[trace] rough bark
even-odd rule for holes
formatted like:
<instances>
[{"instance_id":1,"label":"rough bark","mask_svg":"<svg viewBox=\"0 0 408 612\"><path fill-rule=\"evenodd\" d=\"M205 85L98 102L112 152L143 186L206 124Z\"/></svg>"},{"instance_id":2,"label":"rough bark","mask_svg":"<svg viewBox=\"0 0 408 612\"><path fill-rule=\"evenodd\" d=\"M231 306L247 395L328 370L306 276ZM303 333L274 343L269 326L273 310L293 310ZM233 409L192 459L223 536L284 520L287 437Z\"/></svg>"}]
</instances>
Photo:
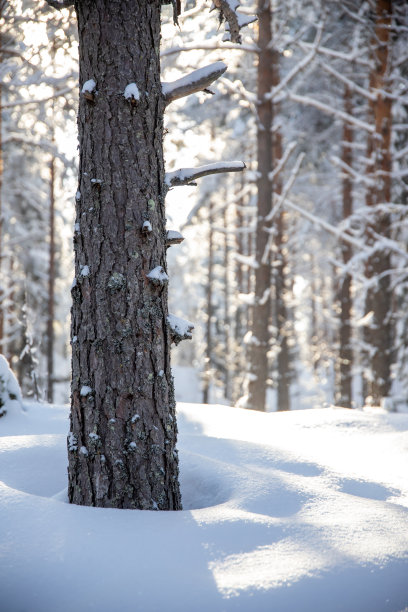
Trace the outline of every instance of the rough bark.
<instances>
[{"instance_id":1,"label":"rough bark","mask_svg":"<svg viewBox=\"0 0 408 612\"><path fill-rule=\"evenodd\" d=\"M387 94L390 90L390 46L391 42L390 31L392 23L392 0L377 0L375 7L375 24L373 42L373 67L370 77L370 85L377 98L370 105L370 114L375 127L374 140L369 142L369 153L372 147L372 177L376 182L367 199L368 206L391 203L391 148L392 102L391 97ZM389 273L391 266L390 253L380 245L369 258L366 265L366 274L369 279L373 279L372 285L367 292L365 308L367 313L372 313L371 321L364 330L364 339L369 348L368 353L368 375L366 381L366 389L374 404L379 404L382 398L388 396L391 388L391 371L393 334L392 325L392 292ZM367 239L370 244L375 244L377 234L386 238L390 238L390 215L385 211L376 209L373 213L372 219L367 228Z\"/></svg>"},{"instance_id":2,"label":"rough bark","mask_svg":"<svg viewBox=\"0 0 408 612\"><path fill-rule=\"evenodd\" d=\"M167 326L165 196L162 142L164 100L160 82L159 50L160 38L160 0L79 0L74 3L78 20L80 63L80 90L91 78L97 83L93 101L81 94L78 119L80 150L79 186L76 201L75 268L72 315L72 395L71 432L69 436L69 498L72 503L106 507L152 509L179 509L181 505L179 489L174 392L170 366L170 340ZM140 100L128 100L123 95L126 85L135 82L140 94ZM153 232L143 232L143 224L148 219ZM149 278L149 273L155 269L157 273Z\"/></svg>"},{"instance_id":3,"label":"rough bark","mask_svg":"<svg viewBox=\"0 0 408 612\"><path fill-rule=\"evenodd\" d=\"M2 101L2 85L0 81L0 354L4 352L4 307L3 303L4 297L4 290L1 283L2 275L1 273L3 256L3 216L2 195L3 173L3 152L2 129L3 99ZM2 47L2 33L0 28L0 66L2 61L2 55L1 51ZM3 4L0 2L0 19L2 18L3 8Z\"/></svg>"},{"instance_id":4,"label":"rough bark","mask_svg":"<svg viewBox=\"0 0 408 612\"><path fill-rule=\"evenodd\" d=\"M339 405L348 408L352 408L352 375L353 353L351 343L352 336L351 319L352 298L351 293L351 274L345 273L340 279L339 295L340 307L339 358L339 397L335 399ZM345 172L342 183L342 197L343 219L347 219L352 213L353 203L351 175ZM353 161L352 151L353 133L351 125L345 121L343 128L343 141L342 160L348 167L352 167ZM344 92L344 111L352 115L353 109L350 89L346 86ZM346 266L352 257L351 245L343 241L341 249L343 262Z\"/></svg>"},{"instance_id":5,"label":"rough bark","mask_svg":"<svg viewBox=\"0 0 408 612\"><path fill-rule=\"evenodd\" d=\"M258 60L257 91L258 109L257 149L258 171L257 190L258 194L257 209L257 219L255 256L258 266L255 272L255 304L253 308L252 325L252 335L249 351L250 374L248 388L248 396L246 404L248 408L262 411L266 410L266 381L268 377L268 359L270 310L271 306L269 294L271 282L270 256L263 258L268 240L268 234L264 229L269 225L265 220L271 209L272 201L272 192L271 183L267 175L272 171L273 159L273 137L272 133L273 119L273 106L271 100L266 98L273 85L273 75L274 55L276 51L271 48L272 33L271 22L272 18L271 9L269 1L260 0L258 6L258 17L259 31L257 44L259 49Z\"/></svg>"}]
</instances>

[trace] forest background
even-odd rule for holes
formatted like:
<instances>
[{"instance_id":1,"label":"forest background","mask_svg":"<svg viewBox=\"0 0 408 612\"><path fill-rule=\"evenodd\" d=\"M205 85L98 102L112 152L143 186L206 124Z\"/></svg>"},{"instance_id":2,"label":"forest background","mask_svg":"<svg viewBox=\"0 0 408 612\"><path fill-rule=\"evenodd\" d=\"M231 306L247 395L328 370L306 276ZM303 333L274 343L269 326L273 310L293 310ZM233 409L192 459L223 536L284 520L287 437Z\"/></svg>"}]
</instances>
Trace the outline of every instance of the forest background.
<instances>
[{"instance_id":1,"label":"forest background","mask_svg":"<svg viewBox=\"0 0 408 612\"><path fill-rule=\"evenodd\" d=\"M247 167L245 173L207 176L196 186L173 187L167 196L168 229L182 232L185 240L169 249L170 312L194 323L193 338L173 350L173 366L186 366L178 397L274 411L327 404L354 407L370 404L398 409L407 399L407 215L408 7L404 1L333 2L295 0L269 6L265 20L252 21L257 7L241 5L242 44L230 42L222 24L209 17L206 3L187 2L175 28L171 7L164 7L161 54L163 81L173 81L192 69L222 60L229 68L210 89L172 103L166 114L165 158L167 170L203 165L215 159L243 159ZM69 324L73 270L72 245L76 186L77 42L70 9L55 13L46 2L3 0L0 4L1 133L0 148L0 352L8 358L26 397L67 403L69 396L70 364ZM196 381L193 399L181 394Z\"/></svg>"}]
</instances>

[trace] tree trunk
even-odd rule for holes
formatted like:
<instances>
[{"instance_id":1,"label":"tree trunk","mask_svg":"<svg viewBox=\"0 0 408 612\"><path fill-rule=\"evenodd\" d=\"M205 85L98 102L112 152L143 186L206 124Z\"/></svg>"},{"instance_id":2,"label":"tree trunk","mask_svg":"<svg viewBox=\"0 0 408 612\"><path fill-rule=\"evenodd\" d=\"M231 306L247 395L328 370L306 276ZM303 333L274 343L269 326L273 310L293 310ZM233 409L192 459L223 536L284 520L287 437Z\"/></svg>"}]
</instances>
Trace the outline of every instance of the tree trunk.
<instances>
[{"instance_id":1,"label":"tree trunk","mask_svg":"<svg viewBox=\"0 0 408 612\"><path fill-rule=\"evenodd\" d=\"M68 441L69 455L69 498L72 503L105 507L151 509L179 509L181 505L179 490L174 391L170 367L170 340L167 322L167 286L165 248L164 173L162 143L164 101L160 81L159 51L160 41L160 0L76 0L75 5L78 20L81 90L78 121L80 150L79 185L76 202L75 263L72 316L72 397L71 430ZM141 232L146 219L152 224L152 233ZM124 89L132 82L133 97L125 98Z\"/></svg>"},{"instance_id":2,"label":"tree trunk","mask_svg":"<svg viewBox=\"0 0 408 612\"><path fill-rule=\"evenodd\" d=\"M285 253L285 214L281 209L277 214L275 222L275 241L276 253L274 270L275 300L275 323L277 340L279 351L277 357L278 382L277 391L277 411L286 411L290 410L290 359L287 332L287 311L285 298L287 261ZM282 156L282 138L281 133L277 130L274 140L274 162L276 163ZM274 190L275 194L280 194L282 190L282 181L280 175L275 179ZM274 69L274 85L277 85L279 81L279 68L275 62Z\"/></svg>"},{"instance_id":3,"label":"tree trunk","mask_svg":"<svg viewBox=\"0 0 408 612\"><path fill-rule=\"evenodd\" d=\"M268 174L272 171L273 155L273 106L271 100L265 98L266 94L270 91L273 84L273 68L276 51L271 49L272 31L271 25L272 15L269 1L259 0L258 9L258 24L259 32L257 44L259 48L258 61L258 82L257 86L258 112L257 149L258 171L257 189L258 193L257 211L256 250L255 256L258 266L255 271L255 301L252 318L252 335L249 347L249 360L250 368L248 386L248 396L246 404L248 408L265 411L266 407L266 381L268 377L268 367L269 329L271 303L269 294L271 283L270 255L264 257L268 241L268 234L264 229L269 225L265 220L272 207L272 187Z\"/></svg>"},{"instance_id":4,"label":"tree trunk","mask_svg":"<svg viewBox=\"0 0 408 612\"><path fill-rule=\"evenodd\" d=\"M351 329L351 310L352 306L351 289L351 278L350 274L346 273L341 276L339 292L340 305L339 362L339 398L337 402L341 407L351 408L352 396L352 371L353 355L351 343L352 336ZM343 219L348 218L352 213L353 204L352 185L352 180L350 174L345 173L343 178L342 185ZM352 155L353 130L349 123L345 122L343 126L343 143L342 160L347 166L352 167L353 160ZM346 86L344 92L344 111L352 116L353 110L350 89ZM343 262L346 266L352 255L352 250L349 243L343 242L341 247Z\"/></svg>"},{"instance_id":5,"label":"tree trunk","mask_svg":"<svg viewBox=\"0 0 408 612\"><path fill-rule=\"evenodd\" d=\"M209 225L208 232L208 270L207 293L207 310L206 333L205 371L204 375L203 396L203 403L208 404L210 400L211 376L213 343L212 334L213 302L214 265L214 257L213 214L214 204L210 199L209 204L208 221Z\"/></svg>"},{"instance_id":6,"label":"tree trunk","mask_svg":"<svg viewBox=\"0 0 408 612\"><path fill-rule=\"evenodd\" d=\"M375 186L367 201L370 206L391 203L391 145L392 105L391 98L387 93L390 89L389 77L391 73L389 64L390 58L389 48L391 43L390 32L391 26L392 0L377 0L375 17L376 21L373 40L373 68L370 78L371 91L376 93L376 100L370 103L371 116L375 126L374 140L369 142L369 151L373 147L373 175ZM370 375L367 380L367 391L375 405L379 404L382 398L388 396L391 388L392 339L392 292L389 273L391 266L390 253L380 244L367 261L366 274L369 279L373 279L372 286L367 290L365 310L367 314L372 313L371 321L364 330L365 341L369 348L368 362ZM378 209L373 212L372 219L367 228L367 235L370 245L375 243L377 234L385 238L390 238L390 217L387 211Z\"/></svg>"},{"instance_id":7,"label":"tree trunk","mask_svg":"<svg viewBox=\"0 0 408 612\"><path fill-rule=\"evenodd\" d=\"M50 195L49 218L49 262L48 285L48 302L47 325L47 401L52 404L54 400L53 386L54 366L54 304L55 268L55 159L53 155L50 164Z\"/></svg>"},{"instance_id":8,"label":"tree trunk","mask_svg":"<svg viewBox=\"0 0 408 612\"><path fill-rule=\"evenodd\" d=\"M224 391L224 396L226 400L230 401L232 396L231 387L234 376L234 361L229 357L232 355L231 338L231 328L230 305L231 298L229 268L230 270L230 250L228 229L229 229L227 214L227 206L225 206L223 212L224 242L223 246L224 248L224 314L224 336L225 354L227 357L225 364Z\"/></svg>"},{"instance_id":9,"label":"tree trunk","mask_svg":"<svg viewBox=\"0 0 408 612\"><path fill-rule=\"evenodd\" d=\"M4 352L4 295L4 289L2 285L2 272L1 272L3 264L3 213L2 196L3 174L3 150L2 127L3 101L2 98L2 85L0 80L0 355ZM3 42L2 43L3 36L0 28L0 66L2 62L2 55L1 51ZM0 3L0 20L2 17L3 7L3 3Z\"/></svg>"}]
</instances>

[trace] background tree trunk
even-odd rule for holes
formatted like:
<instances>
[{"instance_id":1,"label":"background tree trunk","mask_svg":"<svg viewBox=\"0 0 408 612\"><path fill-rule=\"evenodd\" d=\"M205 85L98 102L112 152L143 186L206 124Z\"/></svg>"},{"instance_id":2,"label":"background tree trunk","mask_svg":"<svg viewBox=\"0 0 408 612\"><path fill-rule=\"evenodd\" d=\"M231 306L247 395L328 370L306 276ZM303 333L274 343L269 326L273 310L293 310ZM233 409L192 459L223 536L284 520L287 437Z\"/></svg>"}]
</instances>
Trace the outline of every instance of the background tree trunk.
<instances>
[{"instance_id":1,"label":"background tree trunk","mask_svg":"<svg viewBox=\"0 0 408 612\"><path fill-rule=\"evenodd\" d=\"M392 21L392 0L377 0L375 7L375 24L373 40L373 67L370 76L371 91L376 93L376 99L370 103L371 118L375 126L374 139L369 139L369 152L373 147L373 176L375 186L366 202L371 207L391 203L391 148L392 102L389 93L390 87L389 79L391 73L389 64L390 58L389 47L391 43L390 32ZM365 313L372 313L371 321L364 330L365 341L369 347L369 354L368 358L370 375L366 381L366 389L374 404L378 405L382 398L389 395L391 387L392 337L392 292L389 273L391 266L390 252L380 243L368 260L366 267L366 276L374 281L367 291ZM377 234L384 238L390 238L390 215L386 210L375 209L367 228L367 237L370 244L374 245Z\"/></svg>"},{"instance_id":2,"label":"background tree trunk","mask_svg":"<svg viewBox=\"0 0 408 612\"><path fill-rule=\"evenodd\" d=\"M81 93L78 118L80 150L79 186L76 198L75 279L73 284L72 331L73 358L71 432L68 440L69 456L69 498L72 503L107 507L153 509L179 509L181 505L179 488L174 394L170 365L170 342L167 324L167 289L165 247L164 175L162 141L164 101L160 81L159 51L160 39L160 0L78 0L75 4L78 20L80 67L80 88L91 79L96 82L96 91ZM140 99L126 99L123 94L129 83L136 83ZM147 234L141 231L145 220L150 220L153 231ZM154 278L148 278L149 272L159 267Z\"/></svg>"},{"instance_id":3,"label":"background tree trunk","mask_svg":"<svg viewBox=\"0 0 408 612\"><path fill-rule=\"evenodd\" d=\"M271 281L270 255L264 258L265 251L268 241L268 233L264 230L268 224L265 219L271 209L272 201L272 185L268 175L272 171L273 155L273 105L270 99L264 98L271 89L273 84L273 68L275 51L271 49L272 31L271 25L272 17L270 3L260 0L258 6L258 24L259 32L257 44L259 48L258 60L257 91L258 107L257 148L258 174L257 187L258 195L257 208L256 251L255 256L258 266L255 271L255 301L252 317L252 336L249 348L249 356L250 370L249 374L247 408L264 411L266 407L266 383L268 376L269 325L270 321L271 301L269 296Z\"/></svg>"},{"instance_id":4,"label":"background tree trunk","mask_svg":"<svg viewBox=\"0 0 408 612\"><path fill-rule=\"evenodd\" d=\"M213 307L213 294L214 272L214 231L213 229L214 215L213 211L214 207L213 201L209 200L208 215L208 274L206 298L207 306L206 335L205 366L203 390L203 403L208 404L210 400L211 379L212 361L213 342L212 331Z\"/></svg>"},{"instance_id":5,"label":"background tree trunk","mask_svg":"<svg viewBox=\"0 0 408 612\"><path fill-rule=\"evenodd\" d=\"M351 289L351 275L348 273L343 273L340 278L339 298L340 302L340 328L339 339L340 343L339 350L339 398L337 402L340 406L351 408L352 396L352 375L353 353L351 345L352 334L351 333L351 310L352 306ZM352 183L351 175L345 172L342 183L343 219L348 218L352 213L353 206ZM353 133L351 125L346 121L343 126L343 141L342 160L347 166L352 167L353 161L352 151ZM352 116L353 109L350 89L346 86L344 90L344 111ZM341 246L343 262L346 266L350 260L352 255L352 250L349 243L343 242Z\"/></svg>"}]
</instances>

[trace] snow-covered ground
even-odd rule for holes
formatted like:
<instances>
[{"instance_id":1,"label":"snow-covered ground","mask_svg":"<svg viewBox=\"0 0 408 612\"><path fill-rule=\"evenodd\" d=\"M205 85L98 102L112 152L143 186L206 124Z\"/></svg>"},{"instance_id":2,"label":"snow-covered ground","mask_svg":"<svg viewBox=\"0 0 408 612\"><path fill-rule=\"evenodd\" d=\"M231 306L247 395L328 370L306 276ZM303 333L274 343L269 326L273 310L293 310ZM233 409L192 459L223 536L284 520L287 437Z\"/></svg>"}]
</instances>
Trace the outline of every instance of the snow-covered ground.
<instances>
[{"instance_id":1,"label":"snow-covered ground","mask_svg":"<svg viewBox=\"0 0 408 612\"><path fill-rule=\"evenodd\" d=\"M183 511L174 513L99 509L72 506L66 503L66 439L68 411L67 407L30 404L26 413L9 412L0 422L0 608L2 612L56 612L81 611L116 612L221 612L225 611L328 612L398 612L408 607L408 414L322 409L265 414L216 405L180 404L178 408Z\"/></svg>"}]
</instances>

